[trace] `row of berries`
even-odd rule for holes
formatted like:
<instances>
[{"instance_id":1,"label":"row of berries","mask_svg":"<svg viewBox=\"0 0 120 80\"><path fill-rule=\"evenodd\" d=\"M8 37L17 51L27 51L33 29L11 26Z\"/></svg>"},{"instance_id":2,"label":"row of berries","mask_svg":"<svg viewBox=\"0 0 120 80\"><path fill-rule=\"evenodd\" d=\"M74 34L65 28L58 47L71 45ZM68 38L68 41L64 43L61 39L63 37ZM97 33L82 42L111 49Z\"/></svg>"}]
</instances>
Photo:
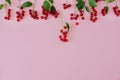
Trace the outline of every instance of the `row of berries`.
<instances>
[{"instance_id":1,"label":"row of berries","mask_svg":"<svg viewBox=\"0 0 120 80\"><path fill-rule=\"evenodd\" d=\"M41 19L45 19L46 20L47 19L49 14L53 15L56 19L57 18L59 14L57 11L53 12L49 11L46 11L42 5L42 14ZM77 20L80 16L83 21L84 19L84 17L83 10L78 11L80 12L80 15L75 13L71 13L70 15L70 19L73 20ZM24 18L25 14L24 8L21 7L19 11L16 12L17 16L16 17L18 22ZM97 12L95 8L93 6L92 11L90 15L90 20L94 22L96 22L97 18ZM31 10L30 8L29 12L30 16L34 19L38 20L39 19L38 12L34 10ZM120 16L120 9L119 11L118 6L116 6L114 7L113 8L114 13L116 16ZM4 18L4 19L9 20L10 20L11 16L11 9L7 9L7 14ZM101 14L104 16L109 13L106 11L106 7L105 7L101 10ZM64 5L66 5L65 3Z\"/></svg>"},{"instance_id":2,"label":"row of berries","mask_svg":"<svg viewBox=\"0 0 120 80\"><path fill-rule=\"evenodd\" d=\"M65 3L63 5L63 9L66 9L71 7L73 5Z\"/></svg>"},{"instance_id":3,"label":"row of berries","mask_svg":"<svg viewBox=\"0 0 120 80\"><path fill-rule=\"evenodd\" d=\"M90 21L95 22L97 21L97 10L93 7L92 6L92 11L90 15Z\"/></svg>"},{"instance_id":4,"label":"row of berries","mask_svg":"<svg viewBox=\"0 0 120 80\"><path fill-rule=\"evenodd\" d=\"M7 14L4 18L4 19L9 20L10 20L11 16L11 9L7 9Z\"/></svg>"}]
</instances>

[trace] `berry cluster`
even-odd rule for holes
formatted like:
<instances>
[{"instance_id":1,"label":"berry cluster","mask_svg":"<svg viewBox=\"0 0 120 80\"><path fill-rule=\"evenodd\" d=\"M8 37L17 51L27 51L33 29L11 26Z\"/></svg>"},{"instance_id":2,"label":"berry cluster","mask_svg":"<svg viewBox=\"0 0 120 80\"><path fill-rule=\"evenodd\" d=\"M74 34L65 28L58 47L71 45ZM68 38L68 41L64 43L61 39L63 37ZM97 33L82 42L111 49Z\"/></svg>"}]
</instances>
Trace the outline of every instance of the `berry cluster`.
<instances>
[{"instance_id":1,"label":"berry cluster","mask_svg":"<svg viewBox=\"0 0 120 80\"><path fill-rule=\"evenodd\" d=\"M3 17L5 18L3 19L10 20L11 14L11 9L7 9L7 16Z\"/></svg>"},{"instance_id":2,"label":"berry cluster","mask_svg":"<svg viewBox=\"0 0 120 80\"><path fill-rule=\"evenodd\" d=\"M63 5L63 9L66 9L71 7L73 5L64 3Z\"/></svg>"},{"instance_id":3,"label":"berry cluster","mask_svg":"<svg viewBox=\"0 0 120 80\"><path fill-rule=\"evenodd\" d=\"M67 27L65 26L63 27L65 28L60 30L61 34L60 36L59 34L59 37L60 41L64 42L68 42L67 36L68 34Z\"/></svg>"},{"instance_id":4,"label":"berry cluster","mask_svg":"<svg viewBox=\"0 0 120 80\"><path fill-rule=\"evenodd\" d=\"M44 6L42 6L42 12L43 16L42 14L41 19L43 19L47 20L48 16L48 10L47 12L44 8Z\"/></svg>"},{"instance_id":5,"label":"berry cluster","mask_svg":"<svg viewBox=\"0 0 120 80\"><path fill-rule=\"evenodd\" d=\"M25 12L23 8L24 7L20 7L20 10L16 12L17 16L16 17L18 22L23 19L25 15Z\"/></svg>"},{"instance_id":6,"label":"berry cluster","mask_svg":"<svg viewBox=\"0 0 120 80\"><path fill-rule=\"evenodd\" d=\"M39 19L38 14L39 13L35 10L29 9L29 13L31 17L32 18L38 20Z\"/></svg>"},{"instance_id":7,"label":"berry cluster","mask_svg":"<svg viewBox=\"0 0 120 80\"><path fill-rule=\"evenodd\" d=\"M82 20L84 20L84 11L82 10L80 10L80 15Z\"/></svg>"},{"instance_id":8,"label":"berry cluster","mask_svg":"<svg viewBox=\"0 0 120 80\"><path fill-rule=\"evenodd\" d=\"M77 20L79 18L79 14L73 13L71 13L70 16L70 20ZM76 21L75 25L79 25L78 21L77 23Z\"/></svg>"},{"instance_id":9,"label":"berry cluster","mask_svg":"<svg viewBox=\"0 0 120 80\"><path fill-rule=\"evenodd\" d=\"M118 6L114 6L116 7L113 7L114 14L117 16L120 16L120 10L118 10Z\"/></svg>"},{"instance_id":10,"label":"berry cluster","mask_svg":"<svg viewBox=\"0 0 120 80\"><path fill-rule=\"evenodd\" d=\"M79 17L79 15L75 13L71 13L70 15L70 19L73 20L77 20Z\"/></svg>"},{"instance_id":11,"label":"berry cluster","mask_svg":"<svg viewBox=\"0 0 120 80\"><path fill-rule=\"evenodd\" d=\"M93 7L92 6L92 11L90 15L90 19L92 22L96 22L97 18L97 12L95 8Z\"/></svg>"},{"instance_id":12,"label":"berry cluster","mask_svg":"<svg viewBox=\"0 0 120 80\"><path fill-rule=\"evenodd\" d=\"M49 11L45 10L44 6L42 6L42 14L41 19L45 19L46 21L48 18L48 16L49 14L55 17L56 18L58 18L59 13L55 10L53 11ZM53 7L53 6L52 5L52 7Z\"/></svg>"},{"instance_id":13,"label":"berry cluster","mask_svg":"<svg viewBox=\"0 0 120 80\"><path fill-rule=\"evenodd\" d=\"M101 10L101 13L104 17L107 13L108 15L108 7L106 6Z\"/></svg>"}]
</instances>

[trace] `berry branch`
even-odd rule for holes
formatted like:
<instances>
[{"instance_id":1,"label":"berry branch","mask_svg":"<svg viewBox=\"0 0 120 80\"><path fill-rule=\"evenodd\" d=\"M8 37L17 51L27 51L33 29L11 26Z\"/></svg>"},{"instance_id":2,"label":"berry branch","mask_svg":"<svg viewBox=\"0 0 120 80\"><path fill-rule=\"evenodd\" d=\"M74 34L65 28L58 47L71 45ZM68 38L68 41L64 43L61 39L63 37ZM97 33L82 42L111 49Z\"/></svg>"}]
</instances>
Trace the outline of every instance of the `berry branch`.
<instances>
[{"instance_id":1,"label":"berry branch","mask_svg":"<svg viewBox=\"0 0 120 80\"><path fill-rule=\"evenodd\" d=\"M11 9L9 8L8 7L12 5L11 0L5 0L5 3L4 4L0 4L0 9L1 11L4 7L5 9L6 13L6 17L5 15L4 19L9 20L10 20L11 16Z\"/></svg>"},{"instance_id":2,"label":"berry branch","mask_svg":"<svg viewBox=\"0 0 120 80\"><path fill-rule=\"evenodd\" d=\"M39 19L38 14L38 13L35 9L36 0L34 0L33 7L32 9L29 9L29 13L31 17L32 18L38 20Z\"/></svg>"},{"instance_id":3,"label":"berry branch","mask_svg":"<svg viewBox=\"0 0 120 80\"><path fill-rule=\"evenodd\" d=\"M55 17L55 18L59 18L58 17L59 14L54 5L54 1L52 0L46 0L43 2L42 9L42 14L41 19L43 19L47 20L49 15L51 15Z\"/></svg>"},{"instance_id":4,"label":"berry branch","mask_svg":"<svg viewBox=\"0 0 120 80\"><path fill-rule=\"evenodd\" d=\"M21 0L18 0L19 4L18 6L19 10L20 11L16 11L17 16L16 16L18 23L20 21L24 18L25 14L25 12L24 8L27 8L32 6L33 4L30 2L28 1L24 2L21 6Z\"/></svg>"}]
</instances>

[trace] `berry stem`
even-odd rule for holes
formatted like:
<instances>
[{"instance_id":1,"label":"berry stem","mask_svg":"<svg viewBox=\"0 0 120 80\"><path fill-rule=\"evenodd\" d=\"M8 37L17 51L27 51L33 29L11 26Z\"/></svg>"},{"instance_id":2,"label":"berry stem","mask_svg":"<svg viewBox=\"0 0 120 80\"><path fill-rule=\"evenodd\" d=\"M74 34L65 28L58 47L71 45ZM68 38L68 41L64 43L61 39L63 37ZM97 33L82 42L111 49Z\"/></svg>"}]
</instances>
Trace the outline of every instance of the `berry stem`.
<instances>
[{"instance_id":1,"label":"berry stem","mask_svg":"<svg viewBox=\"0 0 120 80\"><path fill-rule=\"evenodd\" d=\"M68 2L68 0L66 0L66 5Z\"/></svg>"},{"instance_id":2,"label":"berry stem","mask_svg":"<svg viewBox=\"0 0 120 80\"><path fill-rule=\"evenodd\" d=\"M21 0L18 0L19 11L20 13L21 1Z\"/></svg>"},{"instance_id":3,"label":"berry stem","mask_svg":"<svg viewBox=\"0 0 120 80\"><path fill-rule=\"evenodd\" d=\"M62 16L62 12L58 11L59 12L62 24L62 26L64 26L64 22Z\"/></svg>"},{"instance_id":4,"label":"berry stem","mask_svg":"<svg viewBox=\"0 0 120 80\"><path fill-rule=\"evenodd\" d=\"M6 0L5 2L4 6L5 5L6 14L7 16L7 8L8 10Z\"/></svg>"},{"instance_id":5,"label":"berry stem","mask_svg":"<svg viewBox=\"0 0 120 80\"><path fill-rule=\"evenodd\" d=\"M115 0L116 7L117 5L118 7L117 0Z\"/></svg>"},{"instance_id":6,"label":"berry stem","mask_svg":"<svg viewBox=\"0 0 120 80\"><path fill-rule=\"evenodd\" d=\"M34 12L36 1L37 0L34 0L32 12L34 16L35 13Z\"/></svg>"},{"instance_id":7,"label":"berry stem","mask_svg":"<svg viewBox=\"0 0 120 80\"><path fill-rule=\"evenodd\" d=\"M74 14L76 14L77 9L76 6L76 0L73 0L74 4ZM75 16L76 15L74 15L74 16Z\"/></svg>"},{"instance_id":8,"label":"berry stem","mask_svg":"<svg viewBox=\"0 0 120 80\"><path fill-rule=\"evenodd\" d=\"M34 0L33 7L33 12L35 7L36 1L36 0Z\"/></svg>"}]
</instances>

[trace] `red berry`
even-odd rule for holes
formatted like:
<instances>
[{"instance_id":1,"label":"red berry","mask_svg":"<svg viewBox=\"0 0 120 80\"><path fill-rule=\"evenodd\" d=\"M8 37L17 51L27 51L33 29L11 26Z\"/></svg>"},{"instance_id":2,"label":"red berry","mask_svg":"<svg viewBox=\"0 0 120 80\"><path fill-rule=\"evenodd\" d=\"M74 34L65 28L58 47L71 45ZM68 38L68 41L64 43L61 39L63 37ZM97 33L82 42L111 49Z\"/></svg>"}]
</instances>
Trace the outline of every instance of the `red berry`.
<instances>
[{"instance_id":1,"label":"red berry","mask_svg":"<svg viewBox=\"0 0 120 80\"><path fill-rule=\"evenodd\" d=\"M61 33L63 33L63 30L60 30Z\"/></svg>"},{"instance_id":2,"label":"red berry","mask_svg":"<svg viewBox=\"0 0 120 80\"><path fill-rule=\"evenodd\" d=\"M23 10L23 7L20 7L21 10Z\"/></svg>"},{"instance_id":3,"label":"red berry","mask_svg":"<svg viewBox=\"0 0 120 80\"><path fill-rule=\"evenodd\" d=\"M72 20L73 20L73 17L69 18Z\"/></svg>"},{"instance_id":4,"label":"red berry","mask_svg":"<svg viewBox=\"0 0 120 80\"><path fill-rule=\"evenodd\" d=\"M75 25L79 25L78 21L77 23L76 21Z\"/></svg>"},{"instance_id":5,"label":"red berry","mask_svg":"<svg viewBox=\"0 0 120 80\"><path fill-rule=\"evenodd\" d=\"M73 16L75 14L72 13L69 15Z\"/></svg>"},{"instance_id":6,"label":"red berry","mask_svg":"<svg viewBox=\"0 0 120 80\"><path fill-rule=\"evenodd\" d=\"M66 26L64 26L64 29L66 29Z\"/></svg>"},{"instance_id":7,"label":"red berry","mask_svg":"<svg viewBox=\"0 0 120 80\"><path fill-rule=\"evenodd\" d=\"M83 20L86 18L82 17L82 21Z\"/></svg>"}]
</instances>

